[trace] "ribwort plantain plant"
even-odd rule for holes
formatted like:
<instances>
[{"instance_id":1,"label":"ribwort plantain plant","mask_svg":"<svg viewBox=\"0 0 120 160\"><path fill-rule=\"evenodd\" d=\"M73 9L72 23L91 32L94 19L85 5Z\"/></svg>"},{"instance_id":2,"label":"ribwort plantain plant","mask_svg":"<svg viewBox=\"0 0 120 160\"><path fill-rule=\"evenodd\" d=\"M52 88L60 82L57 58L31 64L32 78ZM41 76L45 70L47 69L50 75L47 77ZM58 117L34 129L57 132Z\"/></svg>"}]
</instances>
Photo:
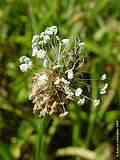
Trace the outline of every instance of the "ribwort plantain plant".
<instances>
[{"instance_id":1,"label":"ribwort plantain plant","mask_svg":"<svg viewBox=\"0 0 120 160\"><path fill-rule=\"evenodd\" d=\"M75 106L82 106L86 104L91 101L95 109L100 104L101 100L100 96L106 93L108 88L108 83L106 82L107 76L105 73L98 79L95 77L90 78L88 75L87 79L85 75L88 71L89 56L86 51L85 47L85 43L78 38L61 38L58 34L58 29L56 26L46 27L45 31L39 34L33 35L32 44L32 54L31 58L24 56L20 57L20 69L23 73L33 69L32 84L30 97L34 106L33 109L33 113L39 117L44 119L40 121L40 127L45 125L42 123L46 123L46 118L53 119L57 117L66 117L69 113L69 109L70 103L78 104ZM36 140L36 151L35 158L36 160L41 159L45 160L47 155L46 153L48 145L44 140L44 127L40 128L38 125L37 129L38 137ZM90 94L92 93L91 81L97 81L99 85L99 93L96 99L96 96L91 98ZM92 123L89 130L88 128L88 133L86 140L86 144L88 146L91 133L91 129ZM43 148L43 142L46 147L46 149ZM35 67L38 66L38 69Z\"/></svg>"},{"instance_id":2,"label":"ribwort plantain plant","mask_svg":"<svg viewBox=\"0 0 120 160\"><path fill-rule=\"evenodd\" d=\"M91 99L86 93L85 88L87 88L87 92L90 93L90 84L87 82L90 80L98 80L94 78L88 79L83 77L86 71L87 61L88 56L85 49L85 44L78 38L72 38L68 39L68 38L63 39L57 35L58 29L56 26L46 27L45 31L39 34L33 35L32 44L32 58L24 56L20 58L20 69L23 73L33 68L35 64L33 63L32 59L37 59L36 63L41 65L39 72L34 74L32 80L32 87L31 96L33 104L34 104L33 113L38 115L39 117L43 117L48 116L52 118L57 116L61 117L66 116L68 112L67 108L71 102L77 103L79 105L84 105L87 101L91 100L96 108L100 103L100 97ZM108 83L104 82L107 78L106 74L103 74L100 79L100 85L104 85L100 88L99 94L105 94L108 87Z\"/></svg>"}]
</instances>

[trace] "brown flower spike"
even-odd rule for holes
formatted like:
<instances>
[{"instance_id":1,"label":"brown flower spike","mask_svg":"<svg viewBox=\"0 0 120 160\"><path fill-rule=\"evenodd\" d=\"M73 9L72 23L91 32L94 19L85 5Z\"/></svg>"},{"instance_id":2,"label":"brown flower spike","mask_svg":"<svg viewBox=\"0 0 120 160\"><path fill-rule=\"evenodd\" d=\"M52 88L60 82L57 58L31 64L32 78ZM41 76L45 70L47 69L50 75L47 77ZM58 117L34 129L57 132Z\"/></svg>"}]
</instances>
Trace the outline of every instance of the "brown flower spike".
<instances>
[{"instance_id":1,"label":"brown flower spike","mask_svg":"<svg viewBox=\"0 0 120 160\"><path fill-rule=\"evenodd\" d=\"M58 116L62 117L67 115L69 113L65 110L71 101L81 106L85 104L88 100L93 102L92 104L96 107L100 104L100 99L96 97L92 99L86 95L86 88L89 96L90 94L90 89L91 89L90 85L89 80L97 80L95 79L84 78L84 74L87 70L88 66L86 59L87 57L83 42L78 38L67 39L63 39L57 35L57 26L52 26L45 29L45 31L39 34L34 35L32 41L32 57L36 57L36 61L32 61L29 57L23 56L20 59L20 69L23 73L33 68L34 62L36 62L35 67L41 70L42 68L42 72L38 71L36 75L32 79L32 101L34 105L33 113L36 114L40 117L48 116L54 118L52 117ZM102 85L99 90L99 94L105 94L108 87L108 83L106 83L106 74L103 74L101 78Z\"/></svg>"},{"instance_id":2,"label":"brown flower spike","mask_svg":"<svg viewBox=\"0 0 120 160\"><path fill-rule=\"evenodd\" d=\"M32 97L34 106L33 111L34 113L39 115L41 117L45 117L43 116L48 115L51 117L57 116L63 114L65 110L65 107L69 101L69 99L67 99L64 90L64 84L62 81L56 82L58 81L58 77L54 70L47 70L33 77L32 90Z\"/></svg>"}]
</instances>

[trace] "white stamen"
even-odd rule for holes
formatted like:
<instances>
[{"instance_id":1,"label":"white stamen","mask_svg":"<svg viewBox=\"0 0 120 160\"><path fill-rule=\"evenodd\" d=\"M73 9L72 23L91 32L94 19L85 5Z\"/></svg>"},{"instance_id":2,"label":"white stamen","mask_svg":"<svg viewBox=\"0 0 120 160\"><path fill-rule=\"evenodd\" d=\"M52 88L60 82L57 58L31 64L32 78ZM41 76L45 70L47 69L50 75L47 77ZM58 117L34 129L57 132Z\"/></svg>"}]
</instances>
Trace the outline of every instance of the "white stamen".
<instances>
[{"instance_id":1,"label":"white stamen","mask_svg":"<svg viewBox=\"0 0 120 160\"><path fill-rule=\"evenodd\" d=\"M81 88L77 88L75 91L75 96L78 97L82 94L82 89Z\"/></svg>"},{"instance_id":2,"label":"white stamen","mask_svg":"<svg viewBox=\"0 0 120 160\"><path fill-rule=\"evenodd\" d=\"M57 27L55 26L50 26L52 27L48 27L45 31L44 33L47 35L51 35L55 34L56 36L57 32Z\"/></svg>"},{"instance_id":3,"label":"white stamen","mask_svg":"<svg viewBox=\"0 0 120 160\"><path fill-rule=\"evenodd\" d=\"M19 66L21 71L23 72L27 72L27 71L31 66L28 64L22 64Z\"/></svg>"},{"instance_id":4,"label":"white stamen","mask_svg":"<svg viewBox=\"0 0 120 160\"><path fill-rule=\"evenodd\" d=\"M47 40L51 40L50 39L49 35L44 35L43 38L43 42L46 43L49 41Z\"/></svg>"},{"instance_id":5,"label":"white stamen","mask_svg":"<svg viewBox=\"0 0 120 160\"><path fill-rule=\"evenodd\" d=\"M108 83L104 83L106 84L103 86L104 87L100 89L100 93L101 95L106 93L106 89L108 88Z\"/></svg>"},{"instance_id":6,"label":"white stamen","mask_svg":"<svg viewBox=\"0 0 120 160\"><path fill-rule=\"evenodd\" d=\"M19 61L21 62L19 63L27 63L27 64L31 61L29 57L25 56L21 56L23 57L20 57Z\"/></svg>"},{"instance_id":7,"label":"white stamen","mask_svg":"<svg viewBox=\"0 0 120 160\"><path fill-rule=\"evenodd\" d=\"M39 51L37 47L33 47L32 54L32 56L37 56L38 51Z\"/></svg>"},{"instance_id":8,"label":"white stamen","mask_svg":"<svg viewBox=\"0 0 120 160\"><path fill-rule=\"evenodd\" d=\"M101 95L106 94L106 90L100 90L100 93Z\"/></svg>"},{"instance_id":9,"label":"white stamen","mask_svg":"<svg viewBox=\"0 0 120 160\"><path fill-rule=\"evenodd\" d=\"M62 77L61 80L65 85L69 85L71 83Z\"/></svg>"},{"instance_id":10,"label":"white stamen","mask_svg":"<svg viewBox=\"0 0 120 160\"><path fill-rule=\"evenodd\" d=\"M56 34L57 34L57 27L55 26L51 26L50 28L53 33Z\"/></svg>"},{"instance_id":11,"label":"white stamen","mask_svg":"<svg viewBox=\"0 0 120 160\"><path fill-rule=\"evenodd\" d=\"M95 99L94 101L93 99L93 104L95 107L99 105L100 103L100 99Z\"/></svg>"},{"instance_id":12,"label":"white stamen","mask_svg":"<svg viewBox=\"0 0 120 160\"><path fill-rule=\"evenodd\" d=\"M104 80L102 81L106 80L107 76L108 75L104 74L101 76L101 80Z\"/></svg>"},{"instance_id":13,"label":"white stamen","mask_svg":"<svg viewBox=\"0 0 120 160\"><path fill-rule=\"evenodd\" d=\"M64 117L68 115L68 112L66 110L65 112L60 114L59 117Z\"/></svg>"},{"instance_id":14,"label":"white stamen","mask_svg":"<svg viewBox=\"0 0 120 160\"><path fill-rule=\"evenodd\" d=\"M68 39L62 39L62 43L67 46L68 45L70 40Z\"/></svg>"},{"instance_id":15,"label":"white stamen","mask_svg":"<svg viewBox=\"0 0 120 160\"><path fill-rule=\"evenodd\" d=\"M71 90L66 84L64 87L64 89L66 94L70 97L74 96L74 94Z\"/></svg>"},{"instance_id":16,"label":"white stamen","mask_svg":"<svg viewBox=\"0 0 120 160\"><path fill-rule=\"evenodd\" d=\"M41 49L37 52L37 56L36 54L37 58L44 59L46 55L46 51Z\"/></svg>"},{"instance_id":17,"label":"white stamen","mask_svg":"<svg viewBox=\"0 0 120 160\"><path fill-rule=\"evenodd\" d=\"M69 80L73 79L74 75L73 70L71 69L66 72L68 72L67 77L68 75L68 79L71 79Z\"/></svg>"},{"instance_id":18,"label":"white stamen","mask_svg":"<svg viewBox=\"0 0 120 160\"><path fill-rule=\"evenodd\" d=\"M37 35L33 35L32 42L33 43L35 43L35 41L38 41L40 36L36 34Z\"/></svg>"},{"instance_id":19,"label":"white stamen","mask_svg":"<svg viewBox=\"0 0 120 160\"><path fill-rule=\"evenodd\" d=\"M81 97L78 101L79 106L80 105L84 105L85 101L85 97L82 98Z\"/></svg>"},{"instance_id":20,"label":"white stamen","mask_svg":"<svg viewBox=\"0 0 120 160\"><path fill-rule=\"evenodd\" d=\"M48 59L46 57L43 62L43 65L46 69L48 66Z\"/></svg>"},{"instance_id":21,"label":"white stamen","mask_svg":"<svg viewBox=\"0 0 120 160\"><path fill-rule=\"evenodd\" d=\"M104 88L103 86L102 90L106 90L108 87L108 83L105 83Z\"/></svg>"},{"instance_id":22,"label":"white stamen","mask_svg":"<svg viewBox=\"0 0 120 160\"><path fill-rule=\"evenodd\" d=\"M80 42L79 45L79 47L84 47L85 43L84 42Z\"/></svg>"}]
</instances>

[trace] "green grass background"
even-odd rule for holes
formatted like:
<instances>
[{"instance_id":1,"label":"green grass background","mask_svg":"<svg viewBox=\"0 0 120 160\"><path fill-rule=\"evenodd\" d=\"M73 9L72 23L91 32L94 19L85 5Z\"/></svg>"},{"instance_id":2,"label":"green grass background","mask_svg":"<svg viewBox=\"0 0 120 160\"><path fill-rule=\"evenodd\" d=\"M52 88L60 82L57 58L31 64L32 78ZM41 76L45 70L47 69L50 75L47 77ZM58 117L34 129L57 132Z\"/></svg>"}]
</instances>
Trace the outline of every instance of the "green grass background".
<instances>
[{"instance_id":1,"label":"green grass background","mask_svg":"<svg viewBox=\"0 0 120 160\"><path fill-rule=\"evenodd\" d=\"M115 150L114 144L116 140L115 120L119 119L120 113L120 0L0 0L0 160L71 160L84 160L86 155L88 156L88 160L90 159L89 154L93 155L97 154L97 160L113 160L111 155ZM19 72L19 57L23 55L31 56L31 43L32 35L36 33L42 32L44 28L52 25L57 25L59 29L59 33L62 37L79 36L86 44L87 51L91 58L89 64L91 65L89 72L93 77L99 77L102 73L106 73L108 76L109 90L107 94L102 97L102 103L98 108L94 108L92 104L88 104L88 106L80 107L76 105L71 105L69 117L65 119L61 119L57 118L53 121L42 120L32 115L32 105L28 98L30 91L31 75L27 73L26 74ZM92 96L95 96L97 91L97 82L93 81L91 85L92 87ZM61 150L63 147L72 147L72 152L78 149L79 157L75 151L74 156L70 156L70 148ZM85 147L85 151L82 151L83 157L81 154L81 149ZM64 157L56 158L56 157L61 155ZM66 153L69 157L65 156Z\"/></svg>"}]
</instances>

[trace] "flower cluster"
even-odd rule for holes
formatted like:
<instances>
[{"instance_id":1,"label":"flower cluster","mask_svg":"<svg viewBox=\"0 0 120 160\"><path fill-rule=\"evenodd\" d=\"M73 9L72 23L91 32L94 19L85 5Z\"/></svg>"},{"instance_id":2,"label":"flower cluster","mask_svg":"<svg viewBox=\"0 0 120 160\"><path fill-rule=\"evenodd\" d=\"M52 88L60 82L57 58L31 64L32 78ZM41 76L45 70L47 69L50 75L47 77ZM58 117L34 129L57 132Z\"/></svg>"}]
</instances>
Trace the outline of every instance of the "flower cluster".
<instances>
[{"instance_id":1,"label":"flower cluster","mask_svg":"<svg viewBox=\"0 0 120 160\"><path fill-rule=\"evenodd\" d=\"M62 117L68 115L67 108L70 102L74 102L81 106L85 104L89 100L93 101L93 106L97 106L101 103L99 98L92 99L86 96L85 90L86 84L90 93L88 85L87 83L87 79L84 78L85 67L86 63L86 56L84 50L85 49L84 44L80 39L63 39L57 35L58 30L56 26L52 26L45 29L45 31L39 34L34 35L32 41L32 57L38 58L38 63L42 65L42 71L35 74L32 79L32 100L34 105L33 112L41 117L43 117L47 115L51 117L58 116ZM24 56L20 58L20 71L25 72L33 67L33 64L30 58ZM107 78L106 74L103 74L100 79L104 85L100 89L100 94L105 94L108 87L108 84L104 82Z\"/></svg>"},{"instance_id":2,"label":"flower cluster","mask_svg":"<svg viewBox=\"0 0 120 160\"><path fill-rule=\"evenodd\" d=\"M32 61L30 60L31 59L25 56L22 56L20 59L20 64L21 62L20 66L20 70L23 72L25 72L29 69L32 68Z\"/></svg>"},{"instance_id":3,"label":"flower cluster","mask_svg":"<svg viewBox=\"0 0 120 160\"><path fill-rule=\"evenodd\" d=\"M46 68L48 61L47 63L48 59L47 61L48 57L47 56L47 50L46 50L49 46L51 42L51 41L53 38L57 33L57 27L55 26L50 27L46 28L46 30L38 35L38 34L33 36L32 43L32 56L34 56L44 61L43 62L43 63Z\"/></svg>"}]
</instances>

